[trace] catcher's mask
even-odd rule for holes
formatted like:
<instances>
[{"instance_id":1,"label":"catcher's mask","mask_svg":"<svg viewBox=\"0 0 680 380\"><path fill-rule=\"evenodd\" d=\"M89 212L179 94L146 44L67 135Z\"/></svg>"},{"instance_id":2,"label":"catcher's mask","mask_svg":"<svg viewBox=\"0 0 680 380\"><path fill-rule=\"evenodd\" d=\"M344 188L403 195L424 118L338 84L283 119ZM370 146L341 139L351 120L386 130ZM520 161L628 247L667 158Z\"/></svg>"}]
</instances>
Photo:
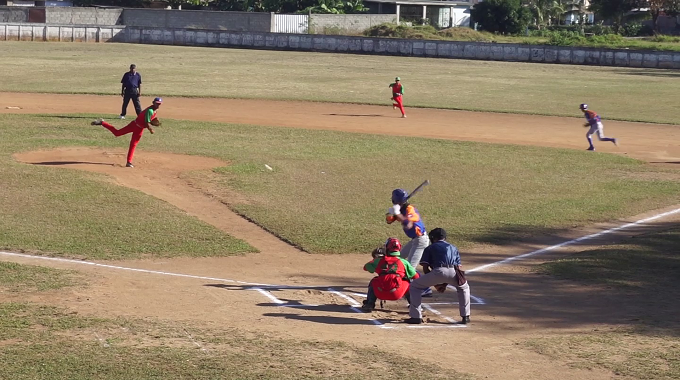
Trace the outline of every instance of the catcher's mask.
<instances>
[{"instance_id":1,"label":"catcher's mask","mask_svg":"<svg viewBox=\"0 0 680 380\"><path fill-rule=\"evenodd\" d=\"M402 247L400 241L396 238L388 238L385 244L386 254L388 254L391 252L400 252Z\"/></svg>"}]
</instances>

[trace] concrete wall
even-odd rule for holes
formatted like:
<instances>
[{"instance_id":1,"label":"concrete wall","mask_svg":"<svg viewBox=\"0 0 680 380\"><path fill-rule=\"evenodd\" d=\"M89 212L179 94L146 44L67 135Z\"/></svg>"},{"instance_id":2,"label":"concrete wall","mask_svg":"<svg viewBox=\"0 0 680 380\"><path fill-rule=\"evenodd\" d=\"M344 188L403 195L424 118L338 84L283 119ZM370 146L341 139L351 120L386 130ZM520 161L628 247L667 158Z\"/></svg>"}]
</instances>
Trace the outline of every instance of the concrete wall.
<instances>
[{"instance_id":1,"label":"concrete wall","mask_svg":"<svg viewBox=\"0 0 680 380\"><path fill-rule=\"evenodd\" d=\"M668 69L680 69L680 52L642 51L532 45L393 39L362 37L227 31L113 26L109 27L61 26L38 24L0 24L0 40L48 41L119 42L134 43L266 49L388 55L505 61L633 67Z\"/></svg>"},{"instance_id":2,"label":"concrete wall","mask_svg":"<svg viewBox=\"0 0 680 380\"><path fill-rule=\"evenodd\" d=\"M121 25L123 20L122 16L123 8L113 9L90 8L70 7L47 7L45 24L70 25Z\"/></svg>"},{"instance_id":3,"label":"concrete wall","mask_svg":"<svg viewBox=\"0 0 680 380\"><path fill-rule=\"evenodd\" d=\"M246 48L368 54L486 60L611 66L680 69L680 52L661 52L530 45L443 41L435 41L375 38L365 37L238 32L203 30L191 30L127 27L125 31L125 42L134 43Z\"/></svg>"},{"instance_id":4,"label":"concrete wall","mask_svg":"<svg viewBox=\"0 0 680 380\"><path fill-rule=\"evenodd\" d=\"M83 42L125 42L126 38L125 30L125 26L93 26L51 25L30 23L32 24L0 24L0 41L40 41Z\"/></svg>"},{"instance_id":5,"label":"concrete wall","mask_svg":"<svg viewBox=\"0 0 680 380\"><path fill-rule=\"evenodd\" d=\"M339 34L335 32L360 33L373 26L385 23L396 23L397 18L395 14L312 14L310 17L310 32L323 34L325 30L329 34Z\"/></svg>"},{"instance_id":6,"label":"concrete wall","mask_svg":"<svg viewBox=\"0 0 680 380\"><path fill-rule=\"evenodd\" d=\"M260 12L227 12L205 11L179 10L151 9L125 9L123 13L123 22L126 26L186 29L226 30L235 31L266 32L272 32L273 14Z\"/></svg>"},{"instance_id":7,"label":"concrete wall","mask_svg":"<svg viewBox=\"0 0 680 380\"><path fill-rule=\"evenodd\" d=\"M118 25L122 24L122 8L116 9L106 9L86 7L5 7L0 6L0 23L25 23L32 22L63 25ZM44 20L29 20L29 11L44 10Z\"/></svg>"},{"instance_id":8,"label":"concrete wall","mask_svg":"<svg viewBox=\"0 0 680 380\"><path fill-rule=\"evenodd\" d=\"M24 7L0 6L0 23L23 23L28 22L28 8Z\"/></svg>"}]
</instances>

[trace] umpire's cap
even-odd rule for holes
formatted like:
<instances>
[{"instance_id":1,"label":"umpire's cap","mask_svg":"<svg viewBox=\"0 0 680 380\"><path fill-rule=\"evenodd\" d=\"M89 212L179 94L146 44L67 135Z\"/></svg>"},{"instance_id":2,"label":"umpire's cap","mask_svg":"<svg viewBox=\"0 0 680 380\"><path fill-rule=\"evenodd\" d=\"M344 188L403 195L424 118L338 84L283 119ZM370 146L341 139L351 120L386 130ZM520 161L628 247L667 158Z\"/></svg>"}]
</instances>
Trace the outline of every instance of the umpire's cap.
<instances>
[{"instance_id":1,"label":"umpire's cap","mask_svg":"<svg viewBox=\"0 0 680 380\"><path fill-rule=\"evenodd\" d=\"M428 235L431 241L435 241L444 240L446 239L447 235L446 231L442 228L436 228L432 230L431 230Z\"/></svg>"}]
</instances>

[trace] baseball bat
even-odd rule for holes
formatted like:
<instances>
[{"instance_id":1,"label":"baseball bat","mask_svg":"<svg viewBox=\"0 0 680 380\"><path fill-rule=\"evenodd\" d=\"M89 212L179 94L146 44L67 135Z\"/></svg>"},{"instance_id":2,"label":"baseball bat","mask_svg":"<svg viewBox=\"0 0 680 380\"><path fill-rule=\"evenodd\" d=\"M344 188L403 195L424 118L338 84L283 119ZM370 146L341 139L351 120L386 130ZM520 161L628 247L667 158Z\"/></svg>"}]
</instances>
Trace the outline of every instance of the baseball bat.
<instances>
[{"instance_id":1,"label":"baseball bat","mask_svg":"<svg viewBox=\"0 0 680 380\"><path fill-rule=\"evenodd\" d=\"M407 196L406 201L407 201L417 193L425 186L430 184L430 180L426 180L417 187Z\"/></svg>"}]
</instances>

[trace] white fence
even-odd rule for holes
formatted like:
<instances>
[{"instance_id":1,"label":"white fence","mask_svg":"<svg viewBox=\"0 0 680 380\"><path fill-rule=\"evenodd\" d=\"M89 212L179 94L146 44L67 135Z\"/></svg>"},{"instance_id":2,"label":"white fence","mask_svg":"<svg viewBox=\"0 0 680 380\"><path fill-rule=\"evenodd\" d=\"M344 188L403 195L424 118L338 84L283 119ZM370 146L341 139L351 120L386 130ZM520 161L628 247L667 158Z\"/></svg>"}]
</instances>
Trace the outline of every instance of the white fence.
<instances>
[{"instance_id":1,"label":"white fence","mask_svg":"<svg viewBox=\"0 0 680 380\"><path fill-rule=\"evenodd\" d=\"M307 34L309 30L309 15L280 14L275 14L274 19L273 32L276 33L303 34Z\"/></svg>"}]
</instances>

